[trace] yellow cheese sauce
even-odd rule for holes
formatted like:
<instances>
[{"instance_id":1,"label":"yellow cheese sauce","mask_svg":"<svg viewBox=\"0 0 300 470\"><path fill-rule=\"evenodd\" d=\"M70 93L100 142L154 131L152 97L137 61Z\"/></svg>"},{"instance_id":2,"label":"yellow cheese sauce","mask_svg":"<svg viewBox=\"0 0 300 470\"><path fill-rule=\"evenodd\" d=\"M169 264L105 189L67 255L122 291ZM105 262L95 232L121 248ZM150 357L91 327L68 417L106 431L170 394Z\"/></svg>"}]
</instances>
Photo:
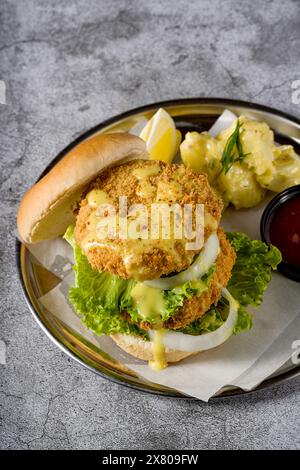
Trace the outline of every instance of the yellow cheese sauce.
<instances>
[{"instance_id":1,"label":"yellow cheese sauce","mask_svg":"<svg viewBox=\"0 0 300 470\"><path fill-rule=\"evenodd\" d=\"M131 277L135 277L136 274L143 275L144 269L141 263L142 255L151 252L155 248L159 249L166 253L169 253L173 260L180 265L182 259L180 254L177 250L175 246L175 240L164 240L160 239L156 240L152 239L146 240L132 240L128 239L130 240L126 240L126 244L119 248L122 251L124 264L128 273ZM191 253L191 259L193 256ZM147 269L147 265L145 268Z\"/></svg>"},{"instance_id":2,"label":"yellow cheese sauce","mask_svg":"<svg viewBox=\"0 0 300 470\"><path fill-rule=\"evenodd\" d=\"M184 236L181 217L166 202L162 205L158 201L152 217L152 212L150 206L145 206L147 217L142 216L137 212L130 213L130 205L128 208L129 212L121 218L118 209L114 206L111 197L104 190L94 189L87 194L86 198L91 211L87 223L88 224L86 234L81 243L82 250L87 255L90 249L101 248L108 248L118 255L123 261L128 276L138 280L149 279L149 268L143 260L144 255L151 253L158 249L173 260L175 269L180 270L183 262L192 261L194 255L193 251L180 252L180 248L186 243L191 241ZM176 200L181 190L180 184L176 181L177 175L172 182L161 181L156 187L158 197L162 200ZM140 168L134 171L138 180L143 183L141 187L147 182L150 176L154 176L161 171L158 165L153 167ZM205 224L210 226L214 232L217 223L210 213L205 213ZM163 206L169 207L169 222L166 218L167 214L162 210ZM152 235L155 230L157 236Z\"/></svg>"},{"instance_id":3,"label":"yellow cheese sauce","mask_svg":"<svg viewBox=\"0 0 300 470\"><path fill-rule=\"evenodd\" d=\"M160 166L158 165L153 165L151 166L147 166L143 168L139 168L133 171L133 175L140 181L142 181L147 180L150 176L154 176L159 174L160 170Z\"/></svg>"},{"instance_id":4,"label":"yellow cheese sauce","mask_svg":"<svg viewBox=\"0 0 300 470\"><path fill-rule=\"evenodd\" d=\"M160 289L150 287L140 282L135 285L131 292L131 295L136 309L141 317L145 320L156 321L158 325L161 322L161 312L164 306L164 302L163 291ZM164 369L167 365L165 354L165 349L163 343L163 329L157 329L153 331L152 345L151 343L152 351L152 358L149 362L150 367L154 370L158 371Z\"/></svg>"},{"instance_id":5,"label":"yellow cheese sauce","mask_svg":"<svg viewBox=\"0 0 300 470\"><path fill-rule=\"evenodd\" d=\"M123 260L126 270L129 276L135 278L146 278L142 273L147 272L147 266L143 266L142 259L143 255L151 252L157 248L170 255L174 261L180 265L181 261L181 256L175 247L176 240L172 239L168 240L158 239L129 239L116 241L114 236L118 231L118 217L111 216L105 217L105 224L111 222L110 232L107 230L105 225L99 229L100 217L96 215L96 211L93 211L89 218L89 226L88 233L81 243L81 247L85 255L91 249L98 246L101 248L108 248L118 253Z\"/></svg>"},{"instance_id":6,"label":"yellow cheese sauce","mask_svg":"<svg viewBox=\"0 0 300 470\"><path fill-rule=\"evenodd\" d=\"M155 165L148 167L148 166L144 168L140 168L133 171L133 175L136 177L140 184L138 188L137 189L137 195L141 197L146 199L151 197L155 194L156 190L155 186L150 183L149 177L158 175L160 173L160 169L159 165Z\"/></svg>"},{"instance_id":7,"label":"yellow cheese sauce","mask_svg":"<svg viewBox=\"0 0 300 470\"><path fill-rule=\"evenodd\" d=\"M88 203L91 207L96 208L102 204L111 204L112 202L109 196L105 191L97 189L94 189L87 194L86 198Z\"/></svg>"},{"instance_id":8,"label":"yellow cheese sauce","mask_svg":"<svg viewBox=\"0 0 300 470\"><path fill-rule=\"evenodd\" d=\"M144 279L147 277L142 273L147 272L147 266L143 266L142 259L143 255L151 252L155 249L159 249L171 256L175 263L180 267L182 263L182 258L176 247L176 240L174 234L174 214L170 212L170 232L168 238L164 239L161 232L162 222L160 218L158 237L152 237L150 226L144 232L140 232L139 213L129 214L124 217L120 217L118 211L118 206L110 213L112 201L107 193L99 189L93 189L86 197L88 203L92 210L87 221L88 225L87 233L81 244L81 248L85 254L91 249L98 246L102 248L106 247L118 253L123 260L127 272L129 276L137 279ZM140 178L151 175L160 171L159 165L158 167L144 168L136 170ZM135 237L130 229L134 223L136 223L135 232ZM120 230L121 224L125 236L120 238ZM98 211L101 205L104 205L104 209L103 213ZM148 224L148 216L145 223ZM105 208L105 204L107 204L107 211ZM186 242L182 238L181 242Z\"/></svg>"},{"instance_id":9,"label":"yellow cheese sauce","mask_svg":"<svg viewBox=\"0 0 300 470\"><path fill-rule=\"evenodd\" d=\"M131 291L131 296L133 300L135 308L136 308L140 316L145 320L149 320L153 322L158 321L156 322L161 322L161 313L164 307L164 303L163 290L151 287L150 287L139 281Z\"/></svg>"},{"instance_id":10,"label":"yellow cheese sauce","mask_svg":"<svg viewBox=\"0 0 300 470\"><path fill-rule=\"evenodd\" d=\"M159 371L165 369L167 366L166 356L165 349L163 342L163 337L164 331L165 330L162 329L158 330L154 330L154 336L152 342L152 354L153 358L149 361L149 366L155 371Z\"/></svg>"}]
</instances>

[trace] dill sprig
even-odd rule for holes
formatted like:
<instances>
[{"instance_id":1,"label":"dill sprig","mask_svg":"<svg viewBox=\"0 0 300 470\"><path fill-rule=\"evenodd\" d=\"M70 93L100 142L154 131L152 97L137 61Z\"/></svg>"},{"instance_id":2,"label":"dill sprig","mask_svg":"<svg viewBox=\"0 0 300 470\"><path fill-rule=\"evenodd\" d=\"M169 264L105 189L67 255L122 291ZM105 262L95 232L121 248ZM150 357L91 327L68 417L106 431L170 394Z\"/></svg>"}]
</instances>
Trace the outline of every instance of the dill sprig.
<instances>
[{"instance_id":1,"label":"dill sprig","mask_svg":"<svg viewBox=\"0 0 300 470\"><path fill-rule=\"evenodd\" d=\"M221 161L222 169L220 173L223 171L226 174L234 163L237 162L242 163L244 159L248 154L244 154L243 151L240 136L240 131L242 124L241 125L238 119L237 122L236 127L234 131L230 136L227 141L224 149L222 155ZM238 151L236 155L235 149Z\"/></svg>"}]
</instances>

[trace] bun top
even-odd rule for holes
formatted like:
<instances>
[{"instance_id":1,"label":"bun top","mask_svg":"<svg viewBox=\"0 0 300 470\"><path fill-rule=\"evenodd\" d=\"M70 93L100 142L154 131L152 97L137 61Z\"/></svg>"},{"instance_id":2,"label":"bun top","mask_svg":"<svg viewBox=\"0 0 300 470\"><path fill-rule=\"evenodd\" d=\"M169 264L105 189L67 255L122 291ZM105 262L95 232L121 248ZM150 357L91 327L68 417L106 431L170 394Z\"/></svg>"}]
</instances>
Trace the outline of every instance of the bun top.
<instances>
[{"instance_id":1,"label":"bun top","mask_svg":"<svg viewBox=\"0 0 300 470\"><path fill-rule=\"evenodd\" d=\"M82 142L73 149L24 195L18 210L17 223L19 234L22 240L27 243L35 243L62 235L70 224L74 221L74 208L81 198L83 192L87 186L100 172L109 167L124 163L134 159L148 159L145 142L138 137L125 133L116 133L114 134L98 134Z\"/></svg>"}]
</instances>

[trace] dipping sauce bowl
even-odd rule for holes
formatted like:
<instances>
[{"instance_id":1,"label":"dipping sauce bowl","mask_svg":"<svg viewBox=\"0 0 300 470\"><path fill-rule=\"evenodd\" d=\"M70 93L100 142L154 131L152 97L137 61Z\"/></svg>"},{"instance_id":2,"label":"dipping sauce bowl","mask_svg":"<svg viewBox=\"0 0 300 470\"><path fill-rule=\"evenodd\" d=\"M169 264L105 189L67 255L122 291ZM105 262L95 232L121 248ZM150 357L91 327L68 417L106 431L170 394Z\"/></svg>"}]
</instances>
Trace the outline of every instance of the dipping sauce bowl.
<instances>
[{"instance_id":1,"label":"dipping sauce bowl","mask_svg":"<svg viewBox=\"0 0 300 470\"><path fill-rule=\"evenodd\" d=\"M300 185L296 185L283 191L274 197L266 207L262 216L260 226L261 237L264 242L275 245L281 252L283 261L278 265L278 270L287 277L296 281L300 282Z\"/></svg>"}]
</instances>

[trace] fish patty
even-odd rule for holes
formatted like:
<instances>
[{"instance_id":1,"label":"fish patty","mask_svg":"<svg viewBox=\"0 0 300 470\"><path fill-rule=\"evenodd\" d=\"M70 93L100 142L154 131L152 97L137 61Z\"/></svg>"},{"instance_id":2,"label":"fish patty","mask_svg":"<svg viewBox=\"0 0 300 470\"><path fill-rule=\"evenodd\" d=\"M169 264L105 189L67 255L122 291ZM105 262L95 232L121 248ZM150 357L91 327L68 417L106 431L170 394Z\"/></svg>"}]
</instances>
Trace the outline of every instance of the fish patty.
<instances>
[{"instance_id":1,"label":"fish patty","mask_svg":"<svg viewBox=\"0 0 300 470\"><path fill-rule=\"evenodd\" d=\"M150 211L151 204L155 203L159 204L164 203L168 205L179 204L181 208L186 204L190 204L192 208L192 219L195 223L196 204L203 204L205 217L204 240L217 228L220 220L223 207L222 202L210 186L206 175L194 172L180 165L148 160L136 160L116 167L110 168L101 174L90 186L87 193L94 189L105 193L107 200L117 208L120 196L127 196L127 207L137 204L143 204ZM186 250L186 238L166 240L160 238L155 240L150 236L148 240L127 238L122 240L117 234L97 243L97 238L91 227L91 221L95 210L88 202L88 197L82 199L76 219L75 234L76 241L87 257L92 267L100 271L106 271L125 279L135 279L141 281L148 279L153 279L186 269L192 262L195 255L200 252L202 247L197 250Z\"/></svg>"}]
</instances>

